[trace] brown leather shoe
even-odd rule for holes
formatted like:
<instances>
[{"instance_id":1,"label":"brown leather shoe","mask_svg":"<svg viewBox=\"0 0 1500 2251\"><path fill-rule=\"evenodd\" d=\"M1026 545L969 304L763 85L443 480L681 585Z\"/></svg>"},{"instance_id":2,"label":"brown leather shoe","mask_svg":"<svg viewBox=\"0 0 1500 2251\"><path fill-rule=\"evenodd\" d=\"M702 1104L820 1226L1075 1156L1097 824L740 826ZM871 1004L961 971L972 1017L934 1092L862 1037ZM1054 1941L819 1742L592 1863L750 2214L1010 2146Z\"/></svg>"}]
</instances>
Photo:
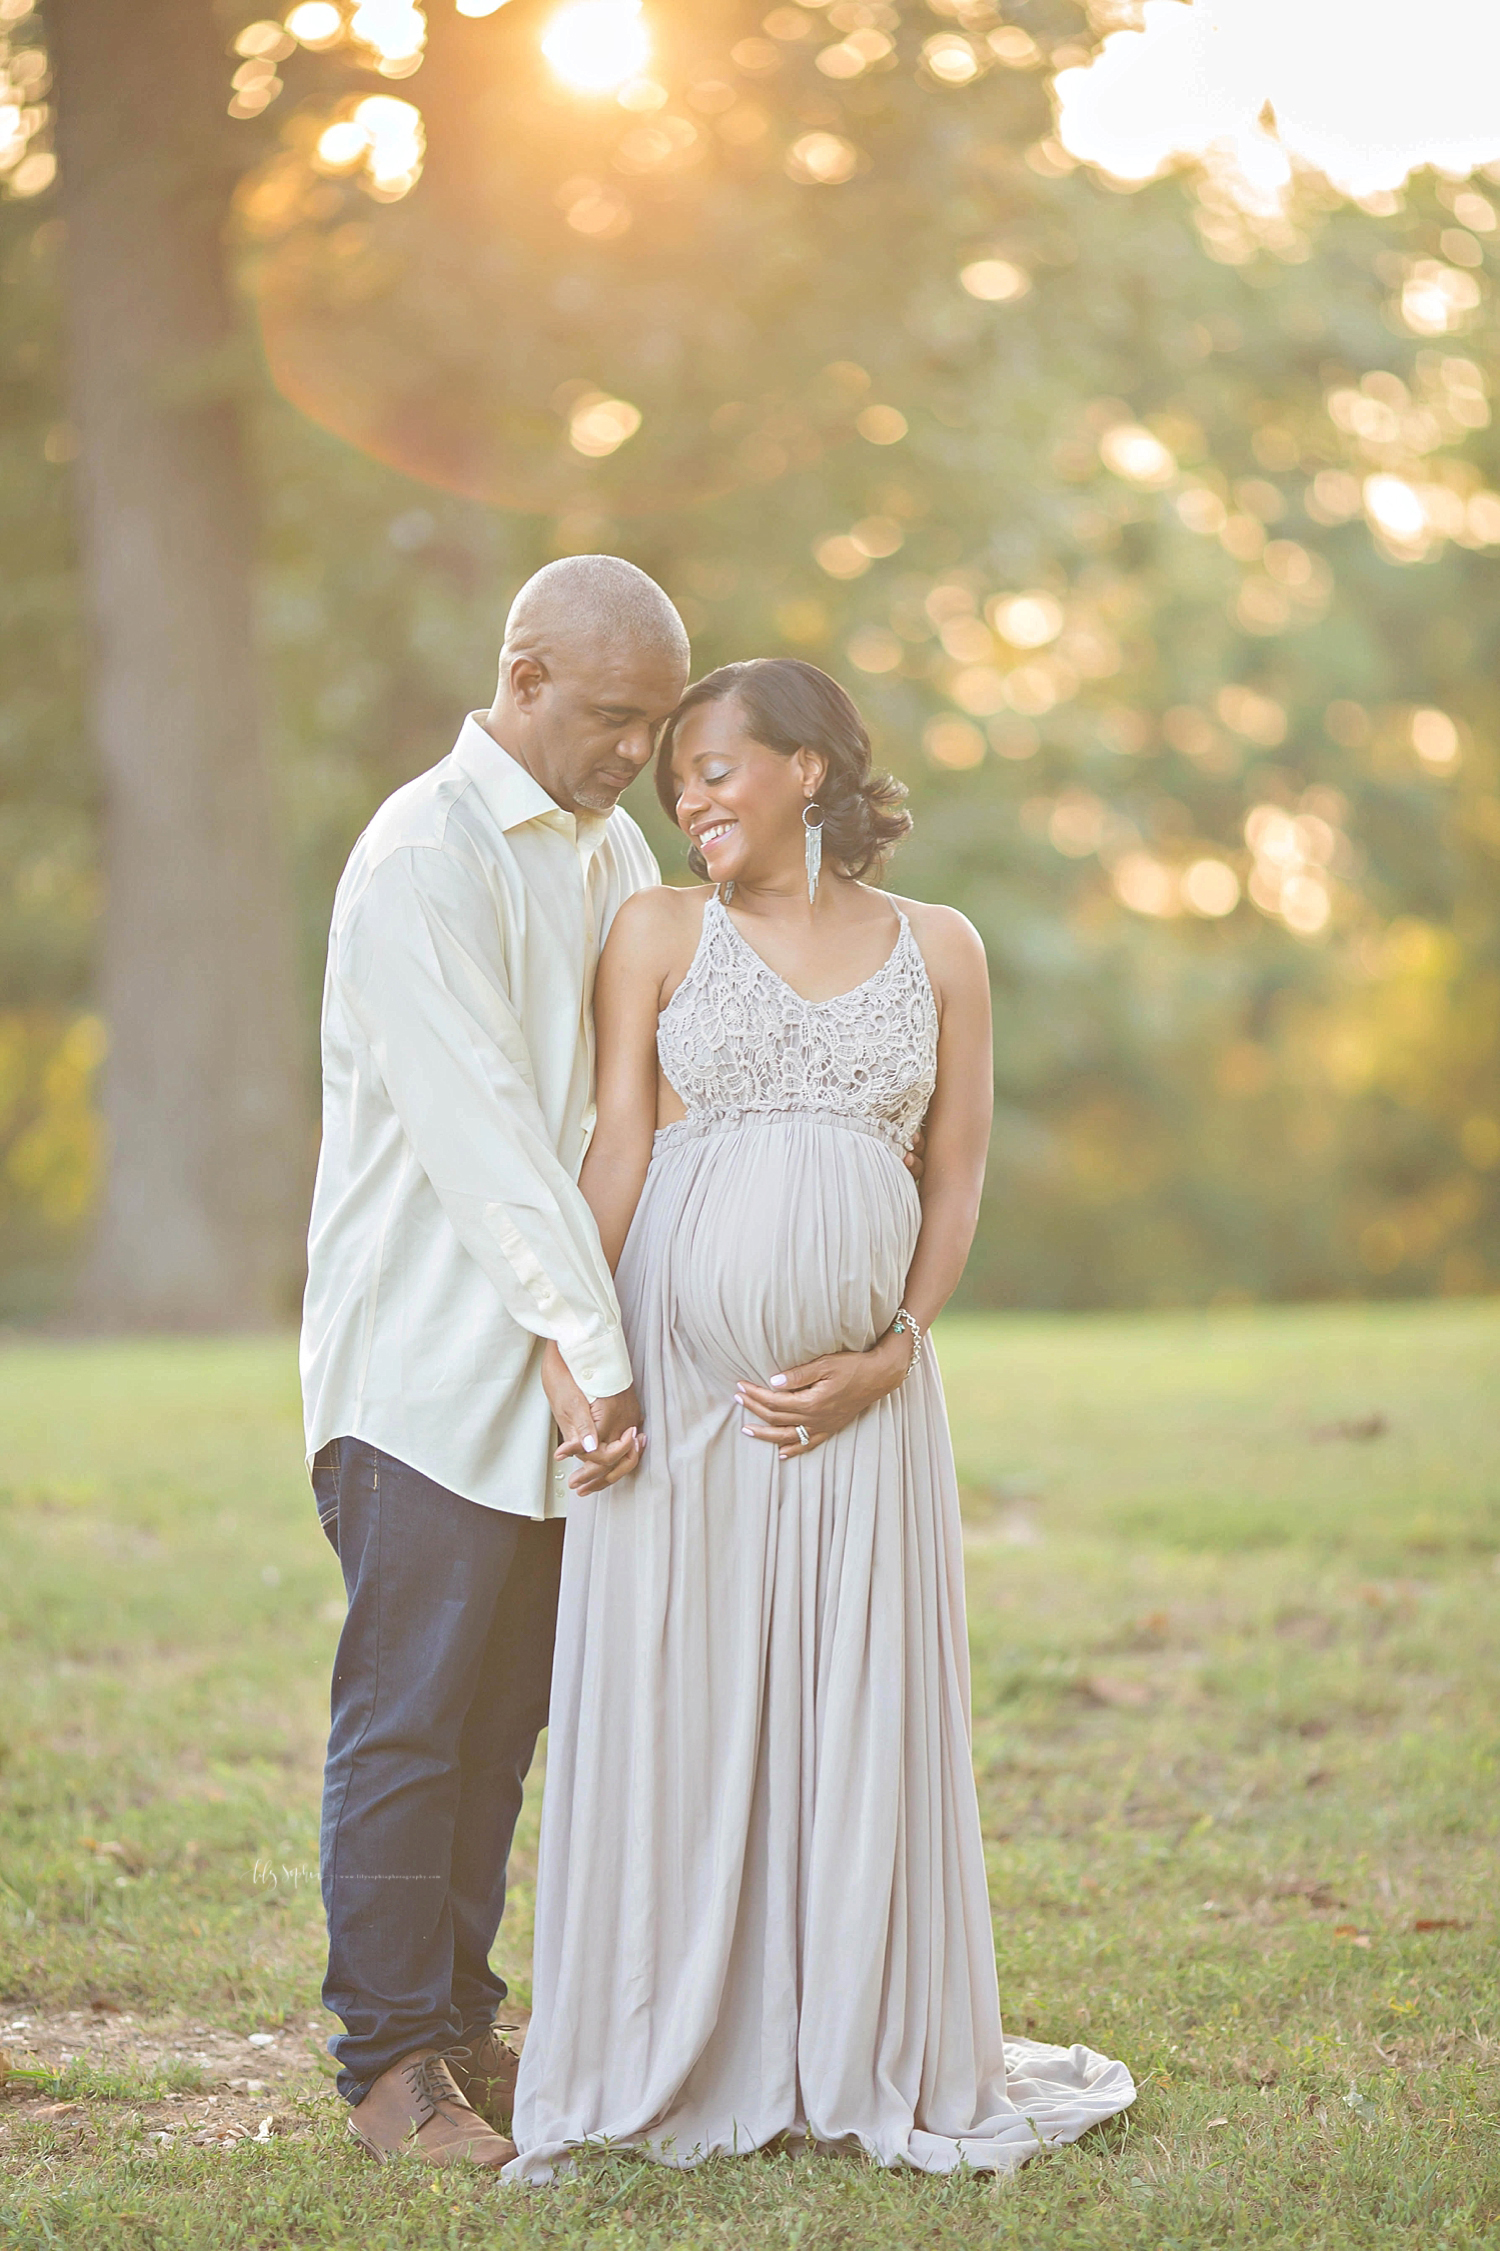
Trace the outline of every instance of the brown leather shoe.
<instances>
[{"instance_id":1,"label":"brown leather shoe","mask_svg":"<svg viewBox=\"0 0 1500 2251\"><path fill-rule=\"evenodd\" d=\"M385 2163L406 2155L434 2164L469 2163L496 2170L516 2155L515 2144L493 2131L471 2106L455 2082L442 2053L426 2047L412 2052L382 2074L350 2114L347 2128L368 2152Z\"/></svg>"},{"instance_id":2,"label":"brown leather shoe","mask_svg":"<svg viewBox=\"0 0 1500 2251\"><path fill-rule=\"evenodd\" d=\"M504 2131L511 2123L520 2058L517 2052L505 2043L496 2029L491 2027L473 2035L464 2045L445 2051L444 2058L456 2083L476 2112L496 2131Z\"/></svg>"}]
</instances>

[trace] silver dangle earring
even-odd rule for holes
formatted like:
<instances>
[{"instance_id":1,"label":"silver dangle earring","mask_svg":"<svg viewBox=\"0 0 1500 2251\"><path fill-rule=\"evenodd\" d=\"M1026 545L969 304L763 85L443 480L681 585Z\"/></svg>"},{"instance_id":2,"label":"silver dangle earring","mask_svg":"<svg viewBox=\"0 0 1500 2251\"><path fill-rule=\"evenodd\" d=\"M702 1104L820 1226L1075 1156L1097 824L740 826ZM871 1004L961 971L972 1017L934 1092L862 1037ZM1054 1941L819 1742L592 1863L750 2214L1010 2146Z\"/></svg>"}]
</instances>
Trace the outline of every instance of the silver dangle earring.
<instances>
[{"instance_id":1,"label":"silver dangle earring","mask_svg":"<svg viewBox=\"0 0 1500 2251\"><path fill-rule=\"evenodd\" d=\"M822 854L822 828L825 815L815 799L806 805L802 817L805 834L805 858L809 903L814 904L820 878ZM809 818L814 812L818 815L816 823Z\"/></svg>"}]
</instances>

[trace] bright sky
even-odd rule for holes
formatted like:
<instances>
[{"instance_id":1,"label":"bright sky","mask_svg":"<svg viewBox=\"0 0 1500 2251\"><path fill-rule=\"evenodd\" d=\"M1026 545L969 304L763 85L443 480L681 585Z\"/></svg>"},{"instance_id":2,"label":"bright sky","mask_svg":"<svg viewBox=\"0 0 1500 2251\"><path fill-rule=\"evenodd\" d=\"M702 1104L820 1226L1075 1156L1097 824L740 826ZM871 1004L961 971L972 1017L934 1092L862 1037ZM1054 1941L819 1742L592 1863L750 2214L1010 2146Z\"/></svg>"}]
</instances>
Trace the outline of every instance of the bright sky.
<instances>
[{"instance_id":1,"label":"bright sky","mask_svg":"<svg viewBox=\"0 0 1500 2251\"><path fill-rule=\"evenodd\" d=\"M1500 0L1191 0L1146 0L1143 30L1111 33L1093 64L1058 74L1059 136L1072 154L1123 179L1148 179L1174 159L1221 149L1270 201L1289 174L1285 152L1324 173L1343 192L1358 196L1398 188L1411 170L1430 164L1459 177L1500 157ZM1274 138L1258 123L1268 102L1275 116Z\"/></svg>"}]
</instances>

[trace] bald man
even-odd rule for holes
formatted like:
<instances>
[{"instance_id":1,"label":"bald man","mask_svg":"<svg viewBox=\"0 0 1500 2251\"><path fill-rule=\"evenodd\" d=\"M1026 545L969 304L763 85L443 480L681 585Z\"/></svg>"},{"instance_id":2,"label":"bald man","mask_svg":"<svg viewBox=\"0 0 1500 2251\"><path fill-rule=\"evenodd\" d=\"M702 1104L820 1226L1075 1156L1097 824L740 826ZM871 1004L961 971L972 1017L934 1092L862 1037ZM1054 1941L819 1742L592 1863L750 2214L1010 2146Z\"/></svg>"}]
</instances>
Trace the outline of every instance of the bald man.
<instances>
[{"instance_id":1,"label":"bald man","mask_svg":"<svg viewBox=\"0 0 1500 2251\"><path fill-rule=\"evenodd\" d=\"M515 2152L502 2134L516 2063L492 2027L506 1989L487 1962L503 1911L507 1854L548 1696L568 1466L554 1458L557 1425L575 1452L571 1483L591 1491L633 1470L645 1442L611 1276L576 1180L593 1125L592 985L598 953L622 900L660 879L652 854L617 798L644 765L688 678L687 632L663 590L626 561L593 555L553 563L523 586L508 616L494 705L467 718L452 753L386 801L354 848L334 902L323 1010L323 1138L311 1223L302 1355L307 1450L321 1521L343 1569L349 1604L333 1674L320 1858L330 1949L324 1999L346 2028L332 2043L353 2135L372 2153L500 2166Z\"/></svg>"}]
</instances>

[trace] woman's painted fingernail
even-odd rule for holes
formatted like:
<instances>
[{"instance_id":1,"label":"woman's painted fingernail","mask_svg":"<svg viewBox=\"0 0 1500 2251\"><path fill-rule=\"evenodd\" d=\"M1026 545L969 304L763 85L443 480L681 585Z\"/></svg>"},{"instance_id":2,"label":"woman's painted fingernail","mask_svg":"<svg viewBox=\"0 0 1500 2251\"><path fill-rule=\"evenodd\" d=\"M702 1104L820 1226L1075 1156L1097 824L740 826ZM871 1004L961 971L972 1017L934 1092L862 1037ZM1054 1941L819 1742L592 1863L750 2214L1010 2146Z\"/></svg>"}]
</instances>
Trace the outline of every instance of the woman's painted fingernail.
<instances>
[{"instance_id":1,"label":"woman's painted fingernail","mask_svg":"<svg viewBox=\"0 0 1500 2251\"><path fill-rule=\"evenodd\" d=\"M785 1374L774 1374L769 1381L772 1388L784 1388L789 1380Z\"/></svg>"},{"instance_id":2,"label":"woman's painted fingernail","mask_svg":"<svg viewBox=\"0 0 1500 2251\"><path fill-rule=\"evenodd\" d=\"M587 1455L597 1451L598 1442L596 1436L590 1434L583 1438L582 1443L583 1450Z\"/></svg>"},{"instance_id":3,"label":"woman's painted fingernail","mask_svg":"<svg viewBox=\"0 0 1500 2251\"><path fill-rule=\"evenodd\" d=\"M742 1425L740 1434L748 1438L753 1436L754 1434L749 1425Z\"/></svg>"}]
</instances>

